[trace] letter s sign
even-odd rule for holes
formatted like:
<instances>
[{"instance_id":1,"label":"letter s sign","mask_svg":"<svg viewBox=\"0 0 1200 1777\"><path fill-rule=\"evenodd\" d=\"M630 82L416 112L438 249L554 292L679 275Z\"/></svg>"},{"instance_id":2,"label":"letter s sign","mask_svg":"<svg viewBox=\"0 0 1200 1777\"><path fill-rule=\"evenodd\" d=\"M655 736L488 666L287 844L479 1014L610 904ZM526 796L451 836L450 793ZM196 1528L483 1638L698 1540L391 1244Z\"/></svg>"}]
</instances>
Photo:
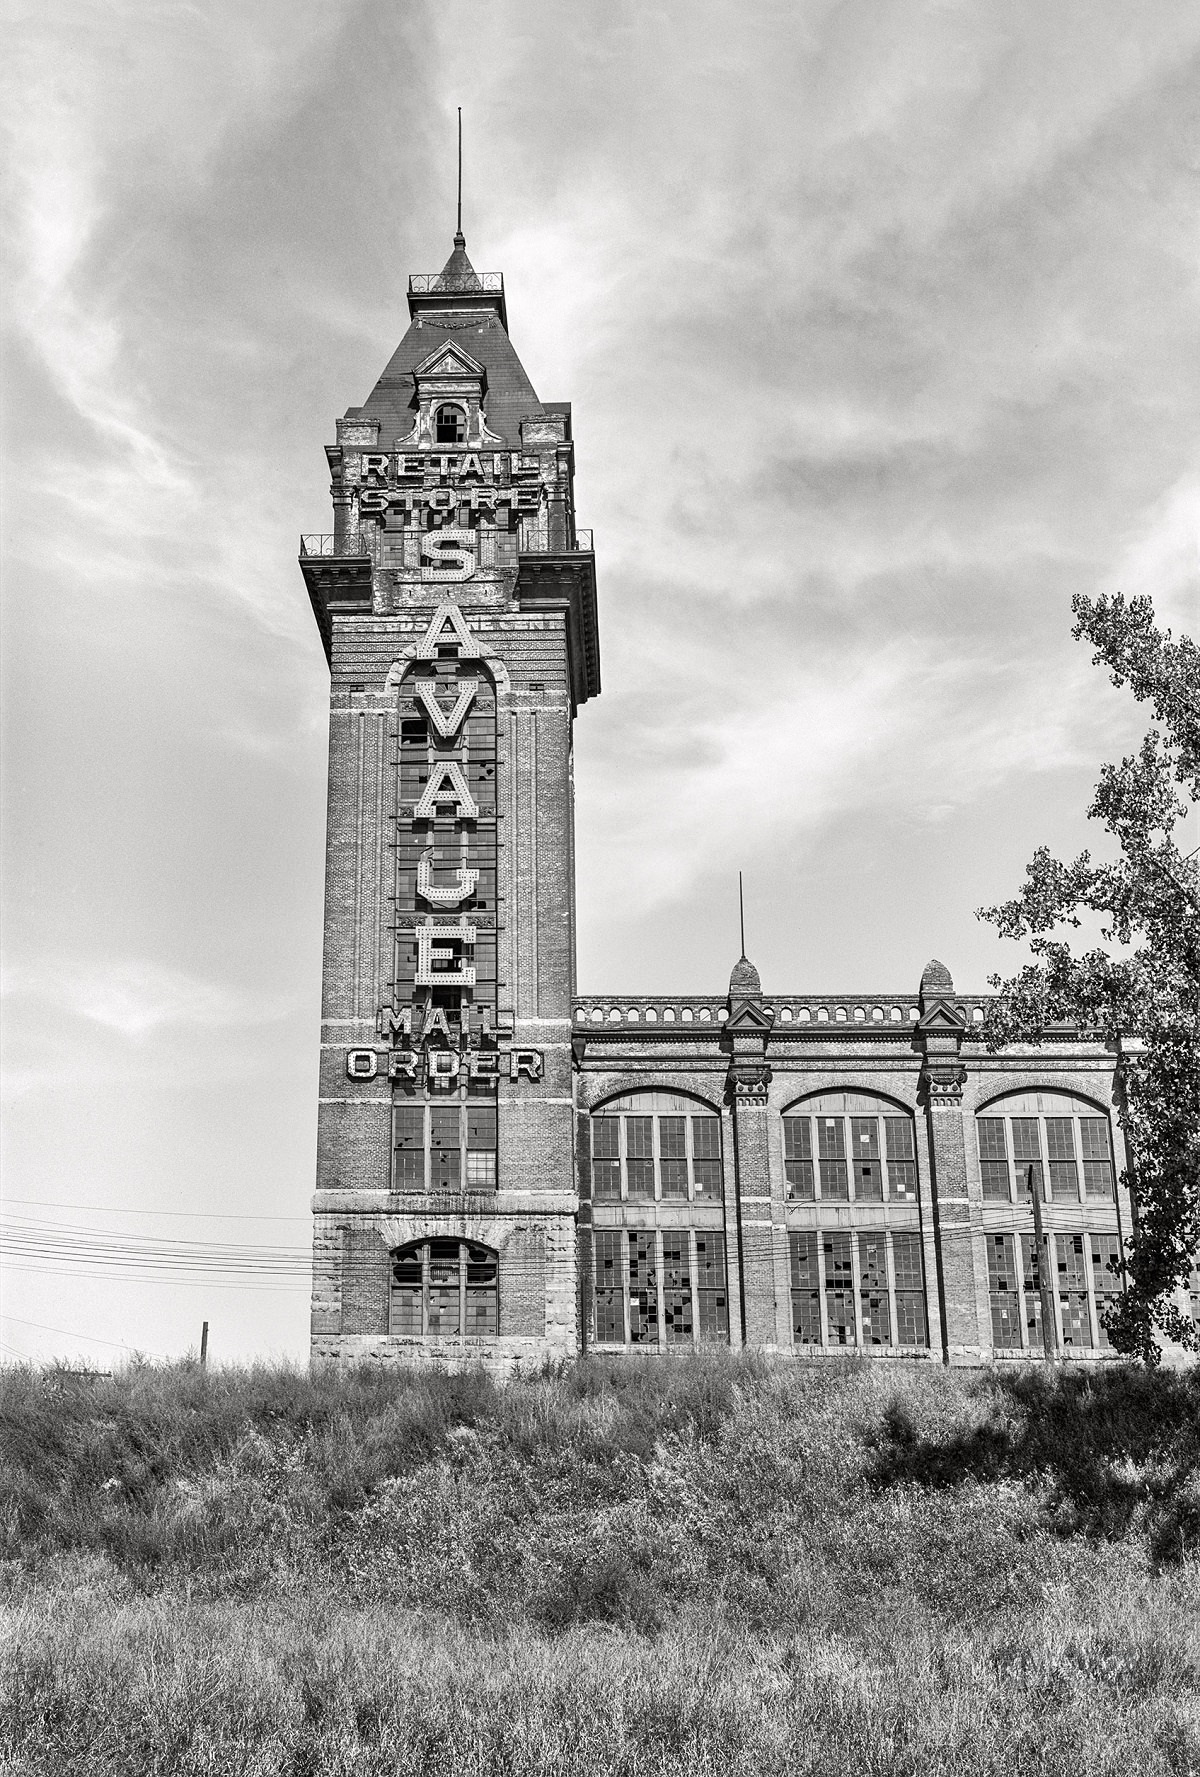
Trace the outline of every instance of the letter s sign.
<instances>
[{"instance_id":1,"label":"letter s sign","mask_svg":"<svg viewBox=\"0 0 1200 1777\"><path fill-rule=\"evenodd\" d=\"M421 539L422 579L426 581L445 582L460 582L472 577L475 571L475 535L471 530L460 528L445 528L423 534Z\"/></svg>"}]
</instances>

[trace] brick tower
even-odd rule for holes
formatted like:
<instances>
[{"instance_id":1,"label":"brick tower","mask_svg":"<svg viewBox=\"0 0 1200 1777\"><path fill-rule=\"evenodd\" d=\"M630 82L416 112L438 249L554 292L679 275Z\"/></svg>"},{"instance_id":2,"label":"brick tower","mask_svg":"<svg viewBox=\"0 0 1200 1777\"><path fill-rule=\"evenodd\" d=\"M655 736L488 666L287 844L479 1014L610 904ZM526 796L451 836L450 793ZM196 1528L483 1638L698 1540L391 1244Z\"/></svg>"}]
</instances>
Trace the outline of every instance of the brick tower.
<instances>
[{"instance_id":1,"label":"brick tower","mask_svg":"<svg viewBox=\"0 0 1200 1777\"><path fill-rule=\"evenodd\" d=\"M575 974L571 728L577 707L600 690L592 537L575 529L571 406L539 401L509 338L502 276L474 272L460 231L443 272L409 279L409 328L366 402L339 419L331 448L333 534L301 538L301 566L331 668L326 900L312 1332L313 1357L514 1362L573 1353L578 1345L571 1029Z\"/></svg>"}]
</instances>

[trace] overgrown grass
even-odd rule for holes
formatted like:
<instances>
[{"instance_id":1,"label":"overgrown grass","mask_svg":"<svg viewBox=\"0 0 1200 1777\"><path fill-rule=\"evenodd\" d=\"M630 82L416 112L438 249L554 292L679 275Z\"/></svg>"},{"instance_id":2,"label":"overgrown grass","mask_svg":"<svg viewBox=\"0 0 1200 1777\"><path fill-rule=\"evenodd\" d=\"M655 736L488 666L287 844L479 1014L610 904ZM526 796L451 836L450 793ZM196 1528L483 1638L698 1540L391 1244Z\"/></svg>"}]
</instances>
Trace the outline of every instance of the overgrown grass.
<instances>
[{"instance_id":1,"label":"overgrown grass","mask_svg":"<svg viewBox=\"0 0 1200 1777\"><path fill-rule=\"evenodd\" d=\"M486 1773L834 1773L1200 1773L1200 1378L1125 1370L1090 1375L965 1375L849 1363L830 1370L715 1356L702 1361L578 1367L500 1388L478 1374L132 1368L110 1381L83 1383L26 1368L0 1378L0 1516L5 1594L0 1750L15 1777L69 1773Z\"/></svg>"}]
</instances>

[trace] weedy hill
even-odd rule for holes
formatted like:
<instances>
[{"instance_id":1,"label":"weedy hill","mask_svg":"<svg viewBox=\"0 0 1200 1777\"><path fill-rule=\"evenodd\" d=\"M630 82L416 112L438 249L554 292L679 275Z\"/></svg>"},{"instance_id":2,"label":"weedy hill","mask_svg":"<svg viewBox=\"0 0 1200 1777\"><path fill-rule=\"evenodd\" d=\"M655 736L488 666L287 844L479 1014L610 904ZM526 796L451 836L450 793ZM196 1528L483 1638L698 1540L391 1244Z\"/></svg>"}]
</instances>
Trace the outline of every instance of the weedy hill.
<instances>
[{"instance_id":1,"label":"weedy hill","mask_svg":"<svg viewBox=\"0 0 1200 1777\"><path fill-rule=\"evenodd\" d=\"M779 1365L719 1354L663 1363L583 1364L498 1388L482 1374L133 1366L107 1381L21 1367L0 1374L0 1505L4 1593L0 1749L8 1774L193 1774L558 1773L1005 1773L1200 1773L1200 1376L1145 1372L961 1374L921 1367Z\"/></svg>"}]
</instances>

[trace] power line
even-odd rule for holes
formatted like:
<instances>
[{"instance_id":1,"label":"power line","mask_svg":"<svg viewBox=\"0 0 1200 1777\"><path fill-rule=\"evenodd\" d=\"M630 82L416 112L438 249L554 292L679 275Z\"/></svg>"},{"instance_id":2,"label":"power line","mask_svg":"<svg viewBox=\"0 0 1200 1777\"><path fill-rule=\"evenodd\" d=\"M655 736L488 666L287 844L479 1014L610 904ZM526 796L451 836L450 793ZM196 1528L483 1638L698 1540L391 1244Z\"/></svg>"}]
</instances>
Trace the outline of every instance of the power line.
<instances>
[{"instance_id":1,"label":"power line","mask_svg":"<svg viewBox=\"0 0 1200 1777\"><path fill-rule=\"evenodd\" d=\"M104 1338L100 1336L48 1326L42 1323L30 1322L22 1317L16 1316L0 1311L0 1319L70 1338L78 1338L133 1352L145 1349L129 1346L123 1342ZM147 1355L162 1356L166 1354L154 1352Z\"/></svg>"},{"instance_id":2,"label":"power line","mask_svg":"<svg viewBox=\"0 0 1200 1777\"><path fill-rule=\"evenodd\" d=\"M110 1214L159 1216L204 1219L300 1222L309 1223L312 1216L259 1215L245 1212L208 1212L184 1210L168 1210L114 1206L100 1206L4 1196L0 1202L15 1204L25 1207L66 1209L104 1215Z\"/></svg>"}]
</instances>

